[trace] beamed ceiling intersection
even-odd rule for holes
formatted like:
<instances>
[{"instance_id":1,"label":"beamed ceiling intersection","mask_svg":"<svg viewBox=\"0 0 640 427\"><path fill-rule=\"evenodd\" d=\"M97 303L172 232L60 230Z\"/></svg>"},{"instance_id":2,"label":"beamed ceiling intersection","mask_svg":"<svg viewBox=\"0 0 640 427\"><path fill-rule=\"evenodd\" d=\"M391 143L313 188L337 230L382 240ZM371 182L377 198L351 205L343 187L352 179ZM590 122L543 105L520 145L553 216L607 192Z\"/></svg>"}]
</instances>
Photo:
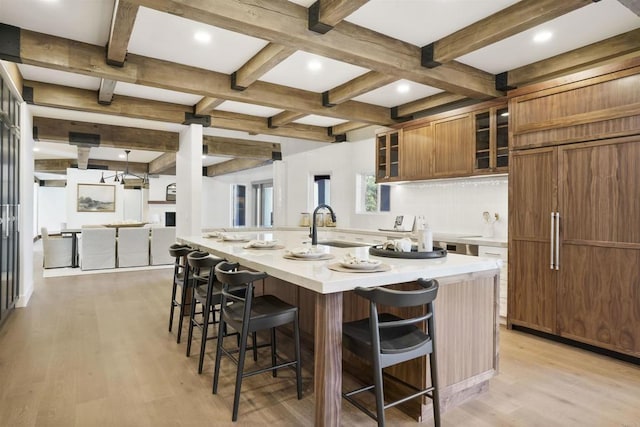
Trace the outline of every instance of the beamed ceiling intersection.
<instances>
[{"instance_id":1,"label":"beamed ceiling intersection","mask_svg":"<svg viewBox=\"0 0 640 427\"><path fill-rule=\"evenodd\" d=\"M214 2L195 2L188 0L120 0L115 2L107 47L36 32L0 23L0 58L9 61L101 78L98 91L24 80L24 99L35 105L176 123L200 123L217 128L325 142L343 142L346 132L370 125L386 126L426 114L430 111L504 96L508 89L562 75L640 54L640 28L553 57L495 75L456 61L459 57L591 4L593 0L522 0L425 46L416 46L348 22L344 19L366 4L368 0L319 0L308 8L283 0L260 2L221 0ZM127 52L140 6L268 41L267 45L231 74L222 73ZM76 127L100 136L100 143L105 146L166 152L145 172L157 173L174 168L178 134L132 128L129 133L117 126L95 125L41 118L35 118L39 138L67 143L69 130ZM300 50L365 68L369 71L347 82L321 93L260 81L261 77L296 52ZM401 79L424 84L443 91L434 95L390 108L357 101L352 99ZM240 144L240 151L230 154L235 160L208 168L209 176L258 166L271 161L280 149L265 142L269 154L244 140L227 140L226 145ZM200 101L190 106L113 94L119 81L202 96ZM285 110L269 118L216 110L226 100ZM342 124L326 127L294 123L309 114L344 120ZM208 153L225 153L220 140ZM162 136L140 139L143 132L156 132ZM630 8L637 8L637 3L620 1ZM251 158L245 150L254 150L259 154ZM55 163L41 164L50 170Z\"/></svg>"}]
</instances>

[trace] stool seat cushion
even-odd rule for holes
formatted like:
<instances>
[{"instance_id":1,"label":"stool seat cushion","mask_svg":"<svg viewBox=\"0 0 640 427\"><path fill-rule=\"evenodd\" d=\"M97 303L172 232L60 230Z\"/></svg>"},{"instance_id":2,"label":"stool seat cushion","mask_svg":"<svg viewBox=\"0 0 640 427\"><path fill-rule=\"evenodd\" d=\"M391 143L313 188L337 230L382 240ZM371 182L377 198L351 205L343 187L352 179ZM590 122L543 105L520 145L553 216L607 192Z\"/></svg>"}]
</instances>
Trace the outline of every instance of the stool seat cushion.
<instances>
[{"instance_id":1,"label":"stool seat cushion","mask_svg":"<svg viewBox=\"0 0 640 427\"><path fill-rule=\"evenodd\" d=\"M272 295L266 295L255 297L252 302L249 331L251 331L269 328L288 323L294 320L297 311L297 307L291 305ZM242 324L245 303L236 302L230 306L227 306L224 311L227 318L228 323L233 326Z\"/></svg>"}]
</instances>

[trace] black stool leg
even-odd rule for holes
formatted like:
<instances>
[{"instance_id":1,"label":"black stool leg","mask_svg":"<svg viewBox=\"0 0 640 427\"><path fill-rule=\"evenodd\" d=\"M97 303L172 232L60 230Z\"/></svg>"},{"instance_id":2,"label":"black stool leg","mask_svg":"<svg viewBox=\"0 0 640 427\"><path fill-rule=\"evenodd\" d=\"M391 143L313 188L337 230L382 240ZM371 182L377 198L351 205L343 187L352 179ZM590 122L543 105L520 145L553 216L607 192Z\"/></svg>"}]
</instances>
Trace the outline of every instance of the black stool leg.
<instances>
[{"instance_id":1,"label":"black stool leg","mask_svg":"<svg viewBox=\"0 0 640 427\"><path fill-rule=\"evenodd\" d=\"M208 300L203 309L203 318L202 333L200 350L198 370L198 373L201 374L203 369L204 356L207 342L208 332L209 319L211 315L211 305ZM215 320L215 311L214 314L214 322Z\"/></svg>"},{"instance_id":2,"label":"black stool leg","mask_svg":"<svg viewBox=\"0 0 640 427\"><path fill-rule=\"evenodd\" d=\"M299 326L298 315L297 312L294 321L294 332L295 346L296 368L296 372L297 394L298 400L302 399L302 385L301 364L301 360L300 341Z\"/></svg>"},{"instance_id":3,"label":"black stool leg","mask_svg":"<svg viewBox=\"0 0 640 427\"><path fill-rule=\"evenodd\" d=\"M379 427L385 427L384 402L384 385L383 380L382 369L380 366L380 362L379 357L374 357L374 382L375 386L376 408L377 419Z\"/></svg>"},{"instance_id":4,"label":"black stool leg","mask_svg":"<svg viewBox=\"0 0 640 427\"><path fill-rule=\"evenodd\" d=\"M174 274L172 293L171 302L171 306L169 322L169 332L173 331L172 330L172 326L174 314L174 312L176 304L175 302L177 286L175 280L175 276Z\"/></svg>"},{"instance_id":5,"label":"black stool leg","mask_svg":"<svg viewBox=\"0 0 640 427\"><path fill-rule=\"evenodd\" d=\"M239 402L241 390L246 352L247 338L248 333L242 333L241 340L241 345L239 349L238 361L237 368L234 398L232 421L237 421L238 416Z\"/></svg>"},{"instance_id":6,"label":"black stool leg","mask_svg":"<svg viewBox=\"0 0 640 427\"><path fill-rule=\"evenodd\" d=\"M276 356L276 330L275 328L271 328L271 352L272 366L275 367L277 363ZM273 369L272 371L272 375L275 379L277 376L277 369Z\"/></svg>"},{"instance_id":7,"label":"black stool leg","mask_svg":"<svg viewBox=\"0 0 640 427\"><path fill-rule=\"evenodd\" d=\"M252 335L253 347L253 357L254 361L257 361L257 350L258 346L257 339L257 333L255 332L254 331ZM246 344L246 339L245 341L245 346Z\"/></svg>"},{"instance_id":8,"label":"black stool leg","mask_svg":"<svg viewBox=\"0 0 640 427\"><path fill-rule=\"evenodd\" d=\"M187 296L187 292L189 285L189 280L186 278L189 270L185 269L185 280L182 287L182 298L180 303L179 318L179 329L177 333L177 343L179 344L181 340L181 336L183 323L185 301ZM192 303L193 305L193 300Z\"/></svg>"},{"instance_id":9,"label":"black stool leg","mask_svg":"<svg viewBox=\"0 0 640 427\"><path fill-rule=\"evenodd\" d=\"M225 336L222 331L226 329L226 323L221 314L220 321L218 331L218 335L216 347L215 365L214 369L213 384L212 393L215 394L217 393L218 383L220 368L222 354L223 340Z\"/></svg>"},{"instance_id":10,"label":"black stool leg","mask_svg":"<svg viewBox=\"0 0 640 427\"><path fill-rule=\"evenodd\" d=\"M439 388L437 376L437 368L435 350L435 346L432 352L429 356L430 367L431 381L433 388L432 394L433 398L432 400L434 417L434 423L435 427L440 427L440 411L439 392Z\"/></svg>"},{"instance_id":11,"label":"black stool leg","mask_svg":"<svg viewBox=\"0 0 640 427\"><path fill-rule=\"evenodd\" d=\"M191 347L193 336L193 329L195 321L196 305L196 300L192 299L190 310L189 322L188 335L188 340L186 352L186 356L189 357L190 355Z\"/></svg>"}]
</instances>

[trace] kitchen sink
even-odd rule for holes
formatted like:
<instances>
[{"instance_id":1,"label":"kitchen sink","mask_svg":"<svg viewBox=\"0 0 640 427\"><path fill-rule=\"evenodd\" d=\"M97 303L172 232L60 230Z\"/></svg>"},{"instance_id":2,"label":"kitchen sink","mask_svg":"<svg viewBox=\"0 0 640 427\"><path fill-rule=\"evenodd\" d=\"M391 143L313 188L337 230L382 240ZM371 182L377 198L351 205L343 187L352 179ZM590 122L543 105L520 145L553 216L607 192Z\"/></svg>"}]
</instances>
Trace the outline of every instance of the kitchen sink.
<instances>
[{"instance_id":1,"label":"kitchen sink","mask_svg":"<svg viewBox=\"0 0 640 427\"><path fill-rule=\"evenodd\" d=\"M336 247L341 248L364 247L371 246L373 245L362 243L357 243L344 241L334 240L329 240L327 241L319 241L318 244L321 245Z\"/></svg>"}]
</instances>

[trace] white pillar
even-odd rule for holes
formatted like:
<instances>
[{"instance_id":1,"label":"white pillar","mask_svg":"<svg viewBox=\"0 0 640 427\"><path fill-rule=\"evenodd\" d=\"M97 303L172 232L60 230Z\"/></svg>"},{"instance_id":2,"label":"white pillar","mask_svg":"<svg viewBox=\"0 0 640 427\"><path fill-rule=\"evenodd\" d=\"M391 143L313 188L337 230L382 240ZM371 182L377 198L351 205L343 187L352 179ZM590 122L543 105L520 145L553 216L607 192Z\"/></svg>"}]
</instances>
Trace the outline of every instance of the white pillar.
<instances>
[{"instance_id":1,"label":"white pillar","mask_svg":"<svg viewBox=\"0 0 640 427\"><path fill-rule=\"evenodd\" d=\"M33 131L32 133L33 123L32 115L28 108L27 104L23 102L21 106L20 175L20 210L19 217L20 247L20 281L19 298L16 304L17 307L26 307L34 290L33 261L34 217L34 186Z\"/></svg>"},{"instance_id":2,"label":"white pillar","mask_svg":"<svg viewBox=\"0 0 640 427\"><path fill-rule=\"evenodd\" d=\"M202 155L203 133L202 125L192 123L189 127L180 132L179 141L179 147L176 158L176 236L192 236L201 234L202 188Z\"/></svg>"},{"instance_id":3,"label":"white pillar","mask_svg":"<svg viewBox=\"0 0 640 427\"><path fill-rule=\"evenodd\" d=\"M287 177L286 163L283 159L282 161L273 161L273 214L274 218L273 225L275 227L280 227L289 225L293 225L293 223L289 223L286 209Z\"/></svg>"}]
</instances>

